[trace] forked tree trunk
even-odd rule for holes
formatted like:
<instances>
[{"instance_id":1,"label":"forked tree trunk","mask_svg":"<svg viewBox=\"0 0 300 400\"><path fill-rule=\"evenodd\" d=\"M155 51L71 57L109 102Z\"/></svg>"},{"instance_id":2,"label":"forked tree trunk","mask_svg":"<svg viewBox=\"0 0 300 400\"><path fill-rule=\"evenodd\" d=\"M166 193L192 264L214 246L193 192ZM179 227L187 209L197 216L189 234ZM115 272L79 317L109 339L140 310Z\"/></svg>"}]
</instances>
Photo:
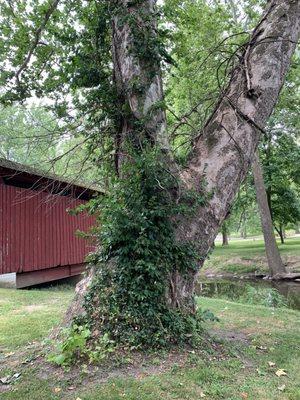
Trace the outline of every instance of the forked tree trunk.
<instances>
[{"instance_id":1,"label":"forked tree trunk","mask_svg":"<svg viewBox=\"0 0 300 400\"><path fill-rule=\"evenodd\" d=\"M253 162L252 168L254 179L257 201L260 213L261 222L264 238L266 255L271 276L275 278L280 278L286 271L281 259L281 257L277 245L274 233L274 230L266 193L263 177L261 166L259 160L257 152Z\"/></svg>"},{"instance_id":2,"label":"forked tree trunk","mask_svg":"<svg viewBox=\"0 0 300 400\"><path fill-rule=\"evenodd\" d=\"M251 165L262 131L275 105L299 37L300 25L299 0L270 0L261 20L253 32L242 57L232 74L228 87L224 90L214 111L195 141L187 168L179 173L183 189L192 189L207 196L206 205L198 208L194 216L178 216L176 223L176 235L178 241L196 243L199 254L199 268L201 267L232 204L239 187ZM154 10L155 0L132 2L125 0L118 0L120 15L115 16L113 23L113 52L115 75L119 95L120 107L130 110L130 114L139 120L147 116L146 128L151 138L161 144L166 153L169 149L166 137L166 121L163 109L157 106L163 97L159 63L154 59L145 63L136 52L133 35L134 30L140 27L148 31L146 36L155 34ZM167 302L172 307L178 307L190 311L194 308L193 294L197 271L192 270L184 274L175 270L170 276L167 293ZM129 134L134 134L130 121L125 115L120 124L120 133L117 147L121 150L123 138ZM128 14L131 20L138 19L138 25L133 27L125 21ZM141 12L148 16L146 25L139 17ZM153 17L153 23L149 23L151 13ZM117 160L118 167L121 160Z\"/></svg>"}]
</instances>

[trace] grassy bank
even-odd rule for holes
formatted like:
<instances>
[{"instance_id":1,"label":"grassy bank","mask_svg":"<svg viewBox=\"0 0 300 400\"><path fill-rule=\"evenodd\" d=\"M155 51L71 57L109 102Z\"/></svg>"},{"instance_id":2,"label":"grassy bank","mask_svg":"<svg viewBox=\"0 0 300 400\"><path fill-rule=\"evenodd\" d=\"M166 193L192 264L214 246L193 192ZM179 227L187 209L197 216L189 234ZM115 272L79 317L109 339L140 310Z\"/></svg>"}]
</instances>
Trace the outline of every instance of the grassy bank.
<instances>
[{"instance_id":1,"label":"grassy bank","mask_svg":"<svg viewBox=\"0 0 300 400\"><path fill-rule=\"evenodd\" d=\"M300 312L283 309L272 309L261 306L244 305L218 299L199 298L201 307L210 309L220 318L220 322L207 323L207 327L218 343L215 349L205 347L199 354L191 352L157 355L138 362L133 360L124 366L116 367L109 371L82 366L76 373L69 372L47 365L41 357L35 360L31 353L36 354L36 350L27 349L28 342L40 340L45 336L53 324L58 322L72 296L72 290L56 291L46 290L24 291L0 290L0 303L1 377L15 373L22 373L13 385L0 385L0 398L4 400L52 400L56 399L109 400L129 399L133 400L182 399L197 400L201 398L234 400L239 399L281 399L300 400L299 378L300 374ZM278 376L274 373L280 369L287 375ZM27 364L23 364L25 357Z\"/></svg>"},{"instance_id":2,"label":"grassy bank","mask_svg":"<svg viewBox=\"0 0 300 400\"><path fill-rule=\"evenodd\" d=\"M206 274L209 273L216 274L221 273L238 274L254 273L255 271L262 272L268 272L264 243L262 239L247 239L243 240L239 240L230 240L228 246L223 246L219 243L217 243L211 255L205 264L202 273ZM300 270L300 238L288 238L284 244L277 242L279 250L283 260L287 264L289 268Z\"/></svg>"}]
</instances>

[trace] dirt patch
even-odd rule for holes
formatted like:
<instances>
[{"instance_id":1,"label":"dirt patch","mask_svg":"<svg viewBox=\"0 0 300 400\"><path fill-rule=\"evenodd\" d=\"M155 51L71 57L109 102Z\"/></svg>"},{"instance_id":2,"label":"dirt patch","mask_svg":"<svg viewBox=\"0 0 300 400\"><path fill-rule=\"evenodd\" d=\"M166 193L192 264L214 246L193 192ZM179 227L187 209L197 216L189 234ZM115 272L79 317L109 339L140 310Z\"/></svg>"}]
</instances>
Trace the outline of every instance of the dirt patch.
<instances>
[{"instance_id":1,"label":"dirt patch","mask_svg":"<svg viewBox=\"0 0 300 400\"><path fill-rule=\"evenodd\" d=\"M39 311L45 308L45 306L43 305L36 305L32 304L34 305L30 305L22 307L23 310L27 312L32 313L36 311Z\"/></svg>"},{"instance_id":2,"label":"dirt patch","mask_svg":"<svg viewBox=\"0 0 300 400\"><path fill-rule=\"evenodd\" d=\"M2 357L0 361L0 376L5 375L8 369L12 373L20 373L20 382L26 379L26 375L34 375L37 379L46 381L52 388L59 387L65 388L64 399L73 398L73 393L81 387L92 387L99 384L104 383L113 378L120 378L133 377L137 379L141 379L147 376L160 374L168 371L175 367L180 368L186 365L191 365L198 360L224 360L232 356L224 344L219 341L213 339L207 331L203 340L202 348L196 349L188 348L183 349L175 348L171 351L152 354L143 353L139 352L127 354L124 353L124 358L121 353L114 361L109 360L99 365L86 365L82 362L67 371L59 367L53 365L46 361L45 355L49 353L49 348L43 347L37 343L27 347L20 351ZM15 389L16 385L0 385L2 391L7 391Z\"/></svg>"},{"instance_id":3,"label":"dirt patch","mask_svg":"<svg viewBox=\"0 0 300 400\"><path fill-rule=\"evenodd\" d=\"M287 267L290 271L288 272L295 272L299 270L300 270L300 256L282 256L283 261Z\"/></svg>"},{"instance_id":4,"label":"dirt patch","mask_svg":"<svg viewBox=\"0 0 300 400\"><path fill-rule=\"evenodd\" d=\"M215 338L223 339L230 342L239 342L244 344L247 345L249 344L251 340L248 334L241 332L234 331L228 330L215 329L209 331L210 335Z\"/></svg>"}]
</instances>

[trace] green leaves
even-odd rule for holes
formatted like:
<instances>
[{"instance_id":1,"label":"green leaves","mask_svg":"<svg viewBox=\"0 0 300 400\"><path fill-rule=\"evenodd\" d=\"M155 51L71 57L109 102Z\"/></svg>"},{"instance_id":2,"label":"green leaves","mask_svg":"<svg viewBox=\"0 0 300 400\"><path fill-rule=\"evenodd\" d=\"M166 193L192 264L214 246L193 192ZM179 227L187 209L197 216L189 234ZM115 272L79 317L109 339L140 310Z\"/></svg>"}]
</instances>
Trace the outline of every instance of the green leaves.
<instances>
[{"instance_id":1,"label":"green leaves","mask_svg":"<svg viewBox=\"0 0 300 400\"><path fill-rule=\"evenodd\" d=\"M187 315L179 310L172 310L167 303L167 295L169 275L175 270L182 275L197 267L197 254L192 244L176 242L173 219L179 212L183 215L190 215L204 200L200 195L192 192L178 199L176 178L171 174L158 149L145 146L143 152L127 149L130 155L129 160L123 169L124 176L112 184L108 195L98 199L99 222L99 252L94 255L91 260L98 268L93 285L85 301L86 322L92 331L106 333L118 344L130 347L158 347L193 340L200 328L201 315Z\"/></svg>"},{"instance_id":2,"label":"green leaves","mask_svg":"<svg viewBox=\"0 0 300 400\"><path fill-rule=\"evenodd\" d=\"M75 323L71 328L64 331L66 337L64 341L59 345L56 352L49 355L48 360L60 366L68 367L79 355L84 356L88 350L87 341L90 337L91 331L85 326L77 326Z\"/></svg>"}]
</instances>

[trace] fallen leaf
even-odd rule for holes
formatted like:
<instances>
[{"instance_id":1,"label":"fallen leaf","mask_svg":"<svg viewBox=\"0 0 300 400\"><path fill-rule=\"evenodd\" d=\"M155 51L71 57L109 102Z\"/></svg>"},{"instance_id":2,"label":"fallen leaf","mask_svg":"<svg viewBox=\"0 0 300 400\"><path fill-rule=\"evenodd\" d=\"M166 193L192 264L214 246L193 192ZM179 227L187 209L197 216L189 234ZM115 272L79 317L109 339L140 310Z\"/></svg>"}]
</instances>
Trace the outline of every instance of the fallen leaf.
<instances>
[{"instance_id":1,"label":"fallen leaf","mask_svg":"<svg viewBox=\"0 0 300 400\"><path fill-rule=\"evenodd\" d=\"M275 372L275 373L278 377L282 376L286 376L287 374L284 369L280 369Z\"/></svg>"},{"instance_id":2,"label":"fallen leaf","mask_svg":"<svg viewBox=\"0 0 300 400\"><path fill-rule=\"evenodd\" d=\"M69 385L68 390L74 390L75 388L75 386L70 386Z\"/></svg>"},{"instance_id":3,"label":"fallen leaf","mask_svg":"<svg viewBox=\"0 0 300 400\"><path fill-rule=\"evenodd\" d=\"M0 378L0 382L3 384L9 384L11 381L11 376L8 376Z\"/></svg>"},{"instance_id":4,"label":"fallen leaf","mask_svg":"<svg viewBox=\"0 0 300 400\"><path fill-rule=\"evenodd\" d=\"M203 393L205 392L200 392L200 398L203 398L207 396Z\"/></svg>"},{"instance_id":5,"label":"fallen leaf","mask_svg":"<svg viewBox=\"0 0 300 400\"><path fill-rule=\"evenodd\" d=\"M284 384L280 386L279 385L278 390L283 391L285 390L286 386L285 384Z\"/></svg>"},{"instance_id":6,"label":"fallen leaf","mask_svg":"<svg viewBox=\"0 0 300 400\"><path fill-rule=\"evenodd\" d=\"M4 357L7 358L15 354L15 352L11 352L4 354Z\"/></svg>"},{"instance_id":7,"label":"fallen leaf","mask_svg":"<svg viewBox=\"0 0 300 400\"><path fill-rule=\"evenodd\" d=\"M55 393L59 393L61 390L61 388L59 387L55 387L54 390Z\"/></svg>"},{"instance_id":8,"label":"fallen leaf","mask_svg":"<svg viewBox=\"0 0 300 400\"><path fill-rule=\"evenodd\" d=\"M268 364L270 367L274 367L276 364L273 362L269 361Z\"/></svg>"},{"instance_id":9,"label":"fallen leaf","mask_svg":"<svg viewBox=\"0 0 300 400\"><path fill-rule=\"evenodd\" d=\"M243 399L247 399L248 397L248 393L243 392L242 391L241 396Z\"/></svg>"}]
</instances>

